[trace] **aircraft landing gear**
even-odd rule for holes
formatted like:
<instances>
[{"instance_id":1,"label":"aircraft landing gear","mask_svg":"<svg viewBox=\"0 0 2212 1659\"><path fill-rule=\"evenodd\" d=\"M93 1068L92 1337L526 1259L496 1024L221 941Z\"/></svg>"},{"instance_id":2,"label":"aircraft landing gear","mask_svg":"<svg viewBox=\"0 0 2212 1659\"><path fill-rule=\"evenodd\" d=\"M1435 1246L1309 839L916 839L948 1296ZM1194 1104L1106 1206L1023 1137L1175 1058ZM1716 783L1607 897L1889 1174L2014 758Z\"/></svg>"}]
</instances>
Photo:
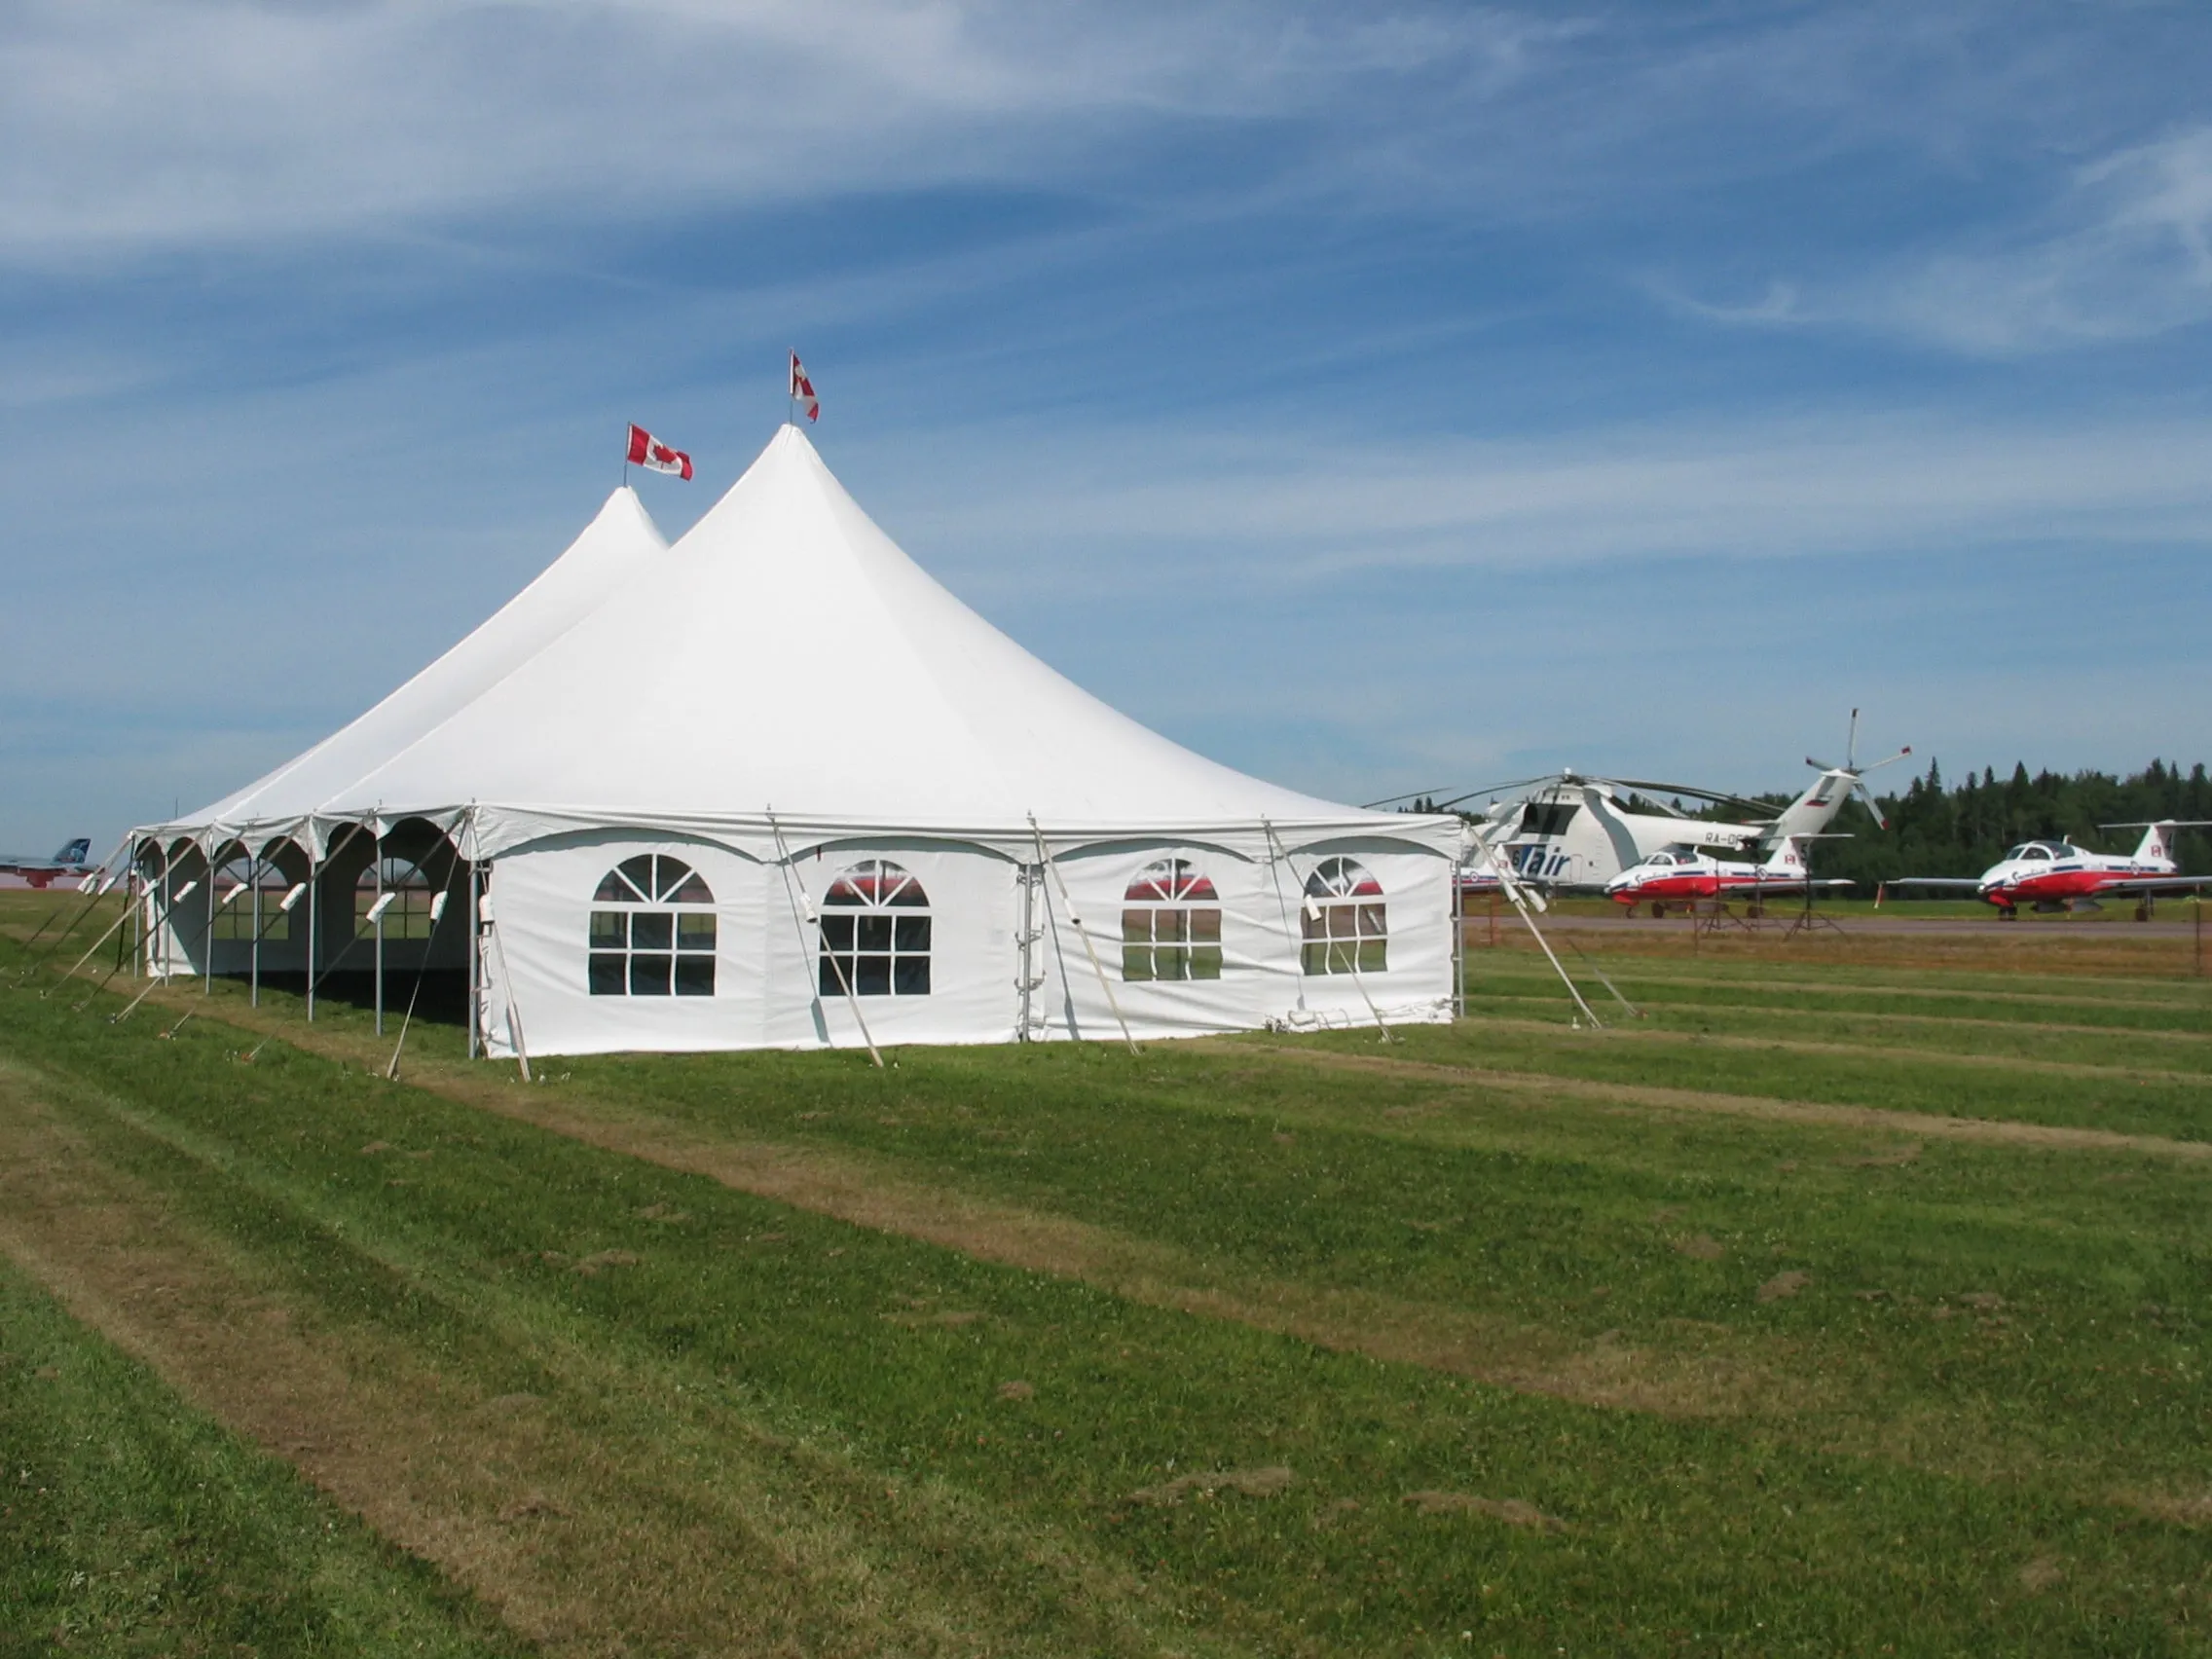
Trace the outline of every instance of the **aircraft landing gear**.
<instances>
[{"instance_id":1,"label":"aircraft landing gear","mask_svg":"<svg viewBox=\"0 0 2212 1659\"><path fill-rule=\"evenodd\" d=\"M1651 904L1651 914L1654 919L1663 919L1666 913L1666 906L1662 902L1654 901Z\"/></svg>"},{"instance_id":2,"label":"aircraft landing gear","mask_svg":"<svg viewBox=\"0 0 2212 1659\"><path fill-rule=\"evenodd\" d=\"M1765 912L1765 908L1762 903L1754 901L1748 904L1746 910L1747 917L1754 919L1762 918Z\"/></svg>"},{"instance_id":3,"label":"aircraft landing gear","mask_svg":"<svg viewBox=\"0 0 2212 1659\"><path fill-rule=\"evenodd\" d=\"M2008 922L2016 921L2017 917L2017 909L2012 905L2000 906L1999 913L2000 920Z\"/></svg>"},{"instance_id":4,"label":"aircraft landing gear","mask_svg":"<svg viewBox=\"0 0 2212 1659\"><path fill-rule=\"evenodd\" d=\"M2133 919L2138 922L2149 922L2152 918L2152 911L2149 903L2139 903L2136 906L2133 913Z\"/></svg>"}]
</instances>

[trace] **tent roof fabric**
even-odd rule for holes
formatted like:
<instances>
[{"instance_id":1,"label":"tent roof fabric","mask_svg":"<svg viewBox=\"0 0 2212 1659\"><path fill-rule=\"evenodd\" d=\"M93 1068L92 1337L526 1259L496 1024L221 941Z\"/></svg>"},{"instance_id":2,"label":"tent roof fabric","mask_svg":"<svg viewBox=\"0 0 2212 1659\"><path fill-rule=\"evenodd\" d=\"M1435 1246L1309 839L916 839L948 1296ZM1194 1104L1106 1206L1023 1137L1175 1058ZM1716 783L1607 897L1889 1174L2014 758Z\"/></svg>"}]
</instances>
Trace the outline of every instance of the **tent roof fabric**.
<instances>
[{"instance_id":1,"label":"tent roof fabric","mask_svg":"<svg viewBox=\"0 0 2212 1659\"><path fill-rule=\"evenodd\" d=\"M400 759L418 743L575 624L619 585L642 573L668 546L633 490L625 486L613 493L574 542L508 603L457 645L349 725L239 792L191 816L197 824L227 826L299 822L353 794L360 779Z\"/></svg>"},{"instance_id":2,"label":"tent roof fabric","mask_svg":"<svg viewBox=\"0 0 2212 1659\"><path fill-rule=\"evenodd\" d=\"M276 823L424 815L447 821L473 803L502 814L501 842L591 825L761 825L770 812L793 825L1025 836L1033 815L1054 837L1275 825L1400 834L1443 846L1439 824L1348 808L1264 783L1203 758L1120 714L1029 654L930 577L865 514L796 426L786 425L722 498L674 547L664 547L632 492L619 491L569 551L500 612L368 714L292 762L174 828L235 831Z\"/></svg>"}]
</instances>

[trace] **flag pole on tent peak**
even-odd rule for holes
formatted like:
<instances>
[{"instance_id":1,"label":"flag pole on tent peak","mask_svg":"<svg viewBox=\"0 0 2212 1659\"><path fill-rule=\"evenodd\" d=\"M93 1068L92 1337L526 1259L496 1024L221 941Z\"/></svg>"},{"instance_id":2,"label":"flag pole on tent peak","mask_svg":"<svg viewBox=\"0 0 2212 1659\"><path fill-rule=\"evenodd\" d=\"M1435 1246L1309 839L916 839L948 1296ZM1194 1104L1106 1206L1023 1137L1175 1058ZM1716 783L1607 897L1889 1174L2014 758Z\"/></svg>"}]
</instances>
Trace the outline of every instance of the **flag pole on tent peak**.
<instances>
[{"instance_id":1,"label":"flag pole on tent peak","mask_svg":"<svg viewBox=\"0 0 2212 1659\"><path fill-rule=\"evenodd\" d=\"M794 348L789 350L789 403L787 424L795 426L797 413L802 404L810 424L818 421L820 412L820 400Z\"/></svg>"}]
</instances>

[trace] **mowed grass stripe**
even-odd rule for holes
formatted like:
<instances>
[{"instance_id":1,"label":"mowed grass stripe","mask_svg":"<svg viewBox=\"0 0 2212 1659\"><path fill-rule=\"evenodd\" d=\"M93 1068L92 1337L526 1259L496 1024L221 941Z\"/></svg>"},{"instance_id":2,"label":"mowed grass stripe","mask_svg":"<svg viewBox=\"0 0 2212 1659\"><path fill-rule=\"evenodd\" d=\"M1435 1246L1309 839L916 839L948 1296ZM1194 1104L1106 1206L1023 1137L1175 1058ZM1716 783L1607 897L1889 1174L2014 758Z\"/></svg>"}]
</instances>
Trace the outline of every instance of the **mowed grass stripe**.
<instances>
[{"instance_id":1,"label":"mowed grass stripe","mask_svg":"<svg viewBox=\"0 0 2212 1659\"><path fill-rule=\"evenodd\" d=\"M1873 1045L1801 1043L1779 1037L1711 1035L1641 1029L1626 1016L1602 1034L1538 1021L1471 1017L1453 1026L1409 1026L1397 1032L1399 1057L1497 1072L1535 1073L1570 1082L1656 1087L1696 1092L1886 1110L2086 1128L2182 1141L2212 1139L2212 1077L2183 1072L2089 1067L1991 1056L1904 1052ZM1341 1032L1315 1036L1310 1043L1344 1052L1368 1052L1377 1047L1374 1033Z\"/></svg>"},{"instance_id":2,"label":"mowed grass stripe","mask_svg":"<svg viewBox=\"0 0 2212 1659\"><path fill-rule=\"evenodd\" d=\"M2158 1165L2207 1150L2002 1123L1975 1124L1618 1088L1551 1088L1539 1077L1494 1079L1357 1051L1235 1041L1162 1049L1145 1063L1094 1050L909 1051L892 1075L807 1055L645 1057L576 1062L558 1085L522 1088L506 1073L463 1068L433 1080L457 1097L757 1191L1053 1272L1078 1272L1122 1294L1236 1316L1344 1347L1455 1365L1493 1380L1671 1410L1727 1410L1763 1389L1822 1434L1873 1443L1900 1414L1971 1378L1987 1398L2034 1398L2052 1365L2116 1343L2161 1370L2172 1333L2134 1316L2146 1302L2184 1316L2196 1292L2136 1238L2146 1223L2202 1238L2203 1173ZM2141 1427L2124 1438L2134 1478L2188 1456L2165 1428L2188 1391L2169 1372L2144 1385L2118 1373L2077 1380ZM1959 1467L1993 1467L2049 1455L2039 1416L1948 1430ZM2016 1350L1971 1345L1967 1371L1939 1320L1967 1294L2011 1302ZM1777 1271L1813 1273L1818 1298L1767 1308L1752 1293ZM1850 1376L1860 1415L1811 1414L1811 1380ZM1860 1290L1896 1300L1849 1314L1852 1341L1801 1345ZM1977 1136L1984 1150L1935 1152L1899 1134L1916 1128ZM2090 1151L2115 1161L2087 1186L2050 1150ZM852 1204L873 1180L922 1193L920 1202ZM1421 1346L1405 1344L1421 1305L1441 1309ZM313 1039L337 1053L351 1040L326 1021ZM1718 1264L1681 1254L1702 1239L1722 1252ZM2114 1274L2141 1300L2111 1304ZM1886 1376L1884 1347L1913 1362Z\"/></svg>"},{"instance_id":3,"label":"mowed grass stripe","mask_svg":"<svg viewBox=\"0 0 2212 1659\"><path fill-rule=\"evenodd\" d=\"M181 1400L149 1370L74 1319L21 1272L0 1261L0 1449L7 1461L0 1498L0 1648L57 1652L319 1652L378 1655L481 1656L522 1651L495 1619L424 1566L388 1546L349 1512L319 1497L286 1465L249 1447Z\"/></svg>"},{"instance_id":4,"label":"mowed grass stripe","mask_svg":"<svg viewBox=\"0 0 2212 1659\"><path fill-rule=\"evenodd\" d=\"M1673 997L1664 983L1640 982L1623 976L1608 976L1644 1014L1667 1014L1683 1019L1706 1015L1809 1022L1824 1028L1849 1028L1849 1022L1893 1022L1967 1032L1985 1030L2024 1042L2050 1035L2096 1040L2120 1048L2137 1043L2175 1045L2186 1050L2212 1044L2212 1032L2161 1024L2099 1022L2087 1023L2052 1017L2050 1011L1982 1002L1932 1005L1918 998L1896 999L1918 1007L1898 1007L1886 998L1879 1004L1805 998L1745 999L1709 992L1693 998ZM1493 979L1469 983L1469 1004L1549 1018L1571 1006L1556 980Z\"/></svg>"},{"instance_id":5,"label":"mowed grass stripe","mask_svg":"<svg viewBox=\"0 0 2212 1659\"><path fill-rule=\"evenodd\" d=\"M2023 1072L2143 1081L2212 1083L2212 1048L2194 1033L2115 1033L2081 1028L1890 1014L1829 1014L1731 1009L1715 1005L1681 1007L1644 1000L1634 1017L1621 1013L1611 1029L1627 1041L1707 1040L1815 1054L1879 1054L1902 1050L1936 1060L2015 1068ZM1549 1006L1541 999L1472 996L1467 999L1467 1016L1495 1031L1580 1029L1569 1012ZM2160 1047L2163 1040L2192 1045Z\"/></svg>"},{"instance_id":6,"label":"mowed grass stripe","mask_svg":"<svg viewBox=\"0 0 2212 1659\"><path fill-rule=\"evenodd\" d=\"M138 1076L124 1043L69 1057L75 1066L130 1072L134 1109L226 1143L226 1157L165 1169L173 1148L105 1147L204 1226L220 1230L246 1202L234 1181L250 1165L269 1190L339 1204L348 1237L404 1229L413 1252L441 1237L449 1269L511 1309L622 1364L652 1351L730 1406L833 1419L861 1461L934 1479L1079 1536L1184 1593L1200 1635L1223 1626L1268 1629L1286 1649L1454 1651L1461 1628L1494 1644L1841 1646L1871 1639L1913 1652L1977 1641L2118 1640L2153 1651L2172 1645L2172 1625L2129 1594L2140 1581L2182 1583L2194 1542L2184 1530L2113 1518L2051 1493L2025 1519L2007 1495L1880 1463L1796 1453L1715 1430L1464 1386L1417 1370L1349 1360L1214 1321L1189 1320L817 1219L483 1117L422 1092L342 1081L312 1059L241 1104L221 1033L193 1026ZM1179 1503L1130 1501L1132 1480L1168 1491L1168 1469L1272 1468L1297 1454L1291 1485L1199 1480ZM432 1153L399 1188L352 1143L372 1127L391 1146ZM508 1260L517 1232L560 1239L565 1262ZM572 1266L626 1239L638 1262L584 1277ZM349 1322L378 1317L336 1274L324 1289ZM995 1384L1015 1365L1033 1386L1026 1400L1001 1401ZM1451 1493L1531 1505L1455 1509ZM1559 1530L1499 1522L1497 1515L1553 1516ZM474 1363L462 1350L438 1354L441 1371ZM772 1258L757 1225L780 1221ZM2055 1596L2042 1561L2068 1574Z\"/></svg>"},{"instance_id":7,"label":"mowed grass stripe","mask_svg":"<svg viewBox=\"0 0 2212 1659\"><path fill-rule=\"evenodd\" d=\"M1936 1011L1976 1017L2041 1025L2059 1014L2090 1029L2169 1031L2212 1036L2212 991L2172 995L2166 986L2132 980L2104 995L2055 995L2020 989L2018 979L1978 989L1923 981L1921 977L1899 975L1878 985L1850 982L1833 983L1766 977L1723 978L1672 976L1640 962L1623 964L1601 957L1589 959L1633 999L1684 1007L1761 1008L1791 1013L1928 1014ZM1538 959L1542 974L1487 960L1468 962L1466 979L1470 993L1567 1000L1556 976ZM1568 958L1567 966L1587 981L1591 977L1589 963Z\"/></svg>"},{"instance_id":8,"label":"mowed grass stripe","mask_svg":"<svg viewBox=\"0 0 2212 1659\"><path fill-rule=\"evenodd\" d=\"M2121 977L2035 971L2031 964L2017 963L1999 974L1978 974L1955 967L1915 968L1894 964L1860 965L1833 951L1811 963L1779 951L1737 963L1686 957L1654 957L1606 948L1583 951L1573 936L1563 936L1562 959L1573 970L1595 961L1615 978L1648 986L1782 993L1825 1001L1859 997L1989 1003L2026 1008L2082 1009L2093 1012L2140 1009L2160 1013L2203 1014L2212 1008L2212 979L2194 977L2166 963L2154 973ZM1531 947L1507 950L1470 949L1465 960L1469 979L1521 979L1558 983L1549 964ZM1816 969L1818 977L1799 977L1793 970Z\"/></svg>"},{"instance_id":9,"label":"mowed grass stripe","mask_svg":"<svg viewBox=\"0 0 2212 1659\"><path fill-rule=\"evenodd\" d=\"M92 1154L74 1161L80 1202L40 1204L19 1183L0 1238L11 1254L87 1294L92 1307L246 1432L284 1453L386 1533L450 1566L522 1633L556 1651L599 1652L640 1641L766 1651L953 1650L1150 1652L1187 1622L1131 1573L1112 1570L928 1480L926 1470L857 1467L847 1435L818 1416L716 1387L651 1342L606 1342L579 1331L560 1297L533 1301L486 1292L483 1262L459 1270L416 1225L367 1231L337 1206L295 1192L291 1203L228 1148L163 1119L49 1080L27 1104L19 1075L0 1084L0 1149L52 1170L75 1139ZM70 1136L41 1135L36 1118L58 1097Z\"/></svg>"}]
</instances>

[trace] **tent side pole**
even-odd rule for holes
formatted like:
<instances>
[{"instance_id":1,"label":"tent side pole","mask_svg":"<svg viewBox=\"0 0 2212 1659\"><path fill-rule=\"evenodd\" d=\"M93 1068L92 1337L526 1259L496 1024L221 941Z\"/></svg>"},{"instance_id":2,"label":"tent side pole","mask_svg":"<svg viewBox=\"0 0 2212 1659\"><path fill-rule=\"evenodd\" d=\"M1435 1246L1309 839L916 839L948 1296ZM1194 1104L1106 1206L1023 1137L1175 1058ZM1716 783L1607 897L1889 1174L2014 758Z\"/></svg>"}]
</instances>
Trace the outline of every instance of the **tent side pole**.
<instances>
[{"instance_id":1,"label":"tent side pole","mask_svg":"<svg viewBox=\"0 0 2212 1659\"><path fill-rule=\"evenodd\" d=\"M1036 918L1036 887L1045 877L1041 867L1023 863L1016 865L1016 878L1021 888L1017 965L1018 1019L1016 1041L1025 1043L1033 1040L1034 1020L1034 993L1044 980L1036 974L1035 947L1041 937Z\"/></svg>"},{"instance_id":2,"label":"tent side pole","mask_svg":"<svg viewBox=\"0 0 2212 1659\"><path fill-rule=\"evenodd\" d=\"M482 1021L482 979L481 967L482 930L480 916L480 865L472 854L468 862L467 903L468 906L468 1029L466 1056L470 1061L480 1057L480 1036Z\"/></svg>"},{"instance_id":3,"label":"tent side pole","mask_svg":"<svg viewBox=\"0 0 2212 1659\"><path fill-rule=\"evenodd\" d=\"M1127 1047L1132 1055L1140 1052L1104 971L1093 941L1076 910L1063 876L1052 859L1035 816L1032 812L1029 817L1041 862L1051 874L1068 913L1069 921L1082 940L1095 975Z\"/></svg>"},{"instance_id":4,"label":"tent side pole","mask_svg":"<svg viewBox=\"0 0 2212 1659\"><path fill-rule=\"evenodd\" d=\"M314 993L316 980L318 934L319 887L319 863L315 860L311 844L307 902L306 999L306 1018L312 1023L314 1018Z\"/></svg>"},{"instance_id":5,"label":"tent side pole","mask_svg":"<svg viewBox=\"0 0 2212 1659\"><path fill-rule=\"evenodd\" d=\"M1454 994L1453 1001L1455 1021L1465 1018L1465 924L1460 864L1456 856L1453 862L1449 879L1451 884L1450 904L1453 932Z\"/></svg>"},{"instance_id":6,"label":"tent side pole","mask_svg":"<svg viewBox=\"0 0 2212 1659\"><path fill-rule=\"evenodd\" d=\"M214 859L217 848L211 841L204 856L208 865L207 881L206 916L203 941L204 974L203 996L211 995L214 941L213 926L216 908L216 875Z\"/></svg>"},{"instance_id":7,"label":"tent side pole","mask_svg":"<svg viewBox=\"0 0 2212 1659\"><path fill-rule=\"evenodd\" d=\"M260 879L260 855L257 850L249 859L248 877L253 884L252 897L252 918L253 938L250 949L249 972L249 1007L259 1008L259 961L261 950L263 923L263 897Z\"/></svg>"},{"instance_id":8,"label":"tent side pole","mask_svg":"<svg viewBox=\"0 0 2212 1659\"><path fill-rule=\"evenodd\" d=\"M1289 908L1281 887L1280 868L1289 865L1289 854L1272 828L1272 821L1263 817L1260 823L1270 851L1268 860L1271 881L1276 896L1285 933L1286 941L1290 944L1296 988L1296 1007L1306 1009L1306 980L1303 928L1293 931Z\"/></svg>"},{"instance_id":9,"label":"tent side pole","mask_svg":"<svg viewBox=\"0 0 2212 1659\"><path fill-rule=\"evenodd\" d=\"M820 949L816 959L827 955L873 1063L880 1070L885 1063L872 1038L841 960L834 950ZM789 894L794 883L807 920L814 921L819 930L820 923L802 878L797 872L772 809L768 807L766 814L777 844ZM802 954L810 941L805 940L802 927Z\"/></svg>"},{"instance_id":10,"label":"tent side pole","mask_svg":"<svg viewBox=\"0 0 2212 1659\"><path fill-rule=\"evenodd\" d=\"M384 1011L385 950L385 929L383 916L380 910L375 924L374 966L375 1034L380 1037L385 1034ZM379 831L373 844L372 855L375 861L375 880L372 906L380 904L384 896L384 859L380 822Z\"/></svg>"}]
</instances>

